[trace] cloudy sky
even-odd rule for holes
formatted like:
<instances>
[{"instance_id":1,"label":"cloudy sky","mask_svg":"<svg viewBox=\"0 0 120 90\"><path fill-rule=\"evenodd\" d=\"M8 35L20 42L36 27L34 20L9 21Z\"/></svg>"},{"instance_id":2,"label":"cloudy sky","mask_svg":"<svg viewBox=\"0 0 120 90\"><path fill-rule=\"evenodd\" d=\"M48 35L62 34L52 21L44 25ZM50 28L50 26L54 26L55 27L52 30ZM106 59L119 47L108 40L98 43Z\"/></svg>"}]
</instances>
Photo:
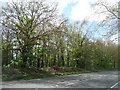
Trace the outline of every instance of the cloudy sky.
<instances>
[{"instance_id":1,"label":"cloudy sky","mask_svg":"<svg viewBox=\"0 0 120 90\"><path fill-rule=\"evenodd\" d=\"M120 0L45 0L49 3L50 2L58 2L58 6L59 14L62 14L63 16L68 18L72 21L80 21L86 19L90 21L91 22L95 21L94 22L100 21L104 19L105 19L105 18L107 14L108 13L104 13L100 14L99 12L101 12L105 10L105 8L97 7L93 8L93 4L99 1L104 1L108 5L112 7L116 6L114 5ZM4 5L4 2L17 1L19 0L0 0L0 6ZM96 36L100 36L100 33L102 34L106 32L107 31L102 30L102 32L98 33L97 32ZM26 1L30 1L28 0L23 0Z\"/></svg>"},{"instance_id":2,"label":"cloudy sky","mask_svg":"<svg viewBox=\"0 0 120 90\"><path fill-rule=\"evenodd\" d=\"M55 0L59 2L59 4L60 12L62 13L67 17L72 20L79 20L88 19L97 21L99 20L103 20L105 17L106 16L104 12L104 14L94 14L98 11L99 12L106 9L99 7L93 8L93 4L97 2L98 1L103 1L101 0ZM112 7L116 4L115 3L119 1L120 0L102 0L110 6Z\"/></svg>"},{"instance_id":3,"label":"cloudy sky","mask_svg":"<svg viewBox=\"0 0 120 90\"><path fill-rule=\"evenodd\" d=\"M104 8L100 8L100 7L93 8L93 4L99 1L103 1L105 2L112 7L114 5L116 5L114 4L120 0L45 0L49 2L51 1L52 2L58 2L58 6L60 14L64 14L63 15L71 20L78 21L85 19L90 19L92 21L96 21L103 20L105 17L106 16L104 12L104 14L96 14L96 10L98 12L104 10ZM19 0L0 0L0 6L3 5L4 2L17 1ZM23 0L26 1L30 1L28 0Z\"/></svg>"}]
</instances>

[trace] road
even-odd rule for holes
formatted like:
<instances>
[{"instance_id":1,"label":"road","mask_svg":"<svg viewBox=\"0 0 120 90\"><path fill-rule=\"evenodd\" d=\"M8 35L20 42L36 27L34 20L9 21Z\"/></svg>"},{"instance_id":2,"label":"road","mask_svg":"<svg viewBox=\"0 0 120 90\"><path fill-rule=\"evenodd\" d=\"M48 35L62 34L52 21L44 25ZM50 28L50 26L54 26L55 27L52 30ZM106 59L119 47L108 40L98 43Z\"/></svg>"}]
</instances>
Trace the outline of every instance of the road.
<instances>
[{"instance_id":1,"label":"road","mask_svg":"<svg viewBox=\"0 0 120 90\"><path fill-rule=\"evenodd\" d=\"M53 77L38 79L25 80L13 81L2 82L2 88L118 88L118 71L107 71L103 72L97 72L93 73L79 74L70 75L57 77Z\"/></svg>"}]
</instances>

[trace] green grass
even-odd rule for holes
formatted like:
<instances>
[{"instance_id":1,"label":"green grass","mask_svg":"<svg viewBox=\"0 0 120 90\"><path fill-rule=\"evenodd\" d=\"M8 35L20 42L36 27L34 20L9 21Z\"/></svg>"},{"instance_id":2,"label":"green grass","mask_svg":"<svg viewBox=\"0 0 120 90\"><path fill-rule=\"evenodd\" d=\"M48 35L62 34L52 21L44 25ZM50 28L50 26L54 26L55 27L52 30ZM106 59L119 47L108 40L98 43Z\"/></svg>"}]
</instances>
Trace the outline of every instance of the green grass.
<instances>
[{"instance_id":1,"label":"green grass","mask_svg":"<svg viewBox=\"0 0 120 90\"><path fill-rule=\"evenodd\" d=\"M0 75L0 82L2 79L2 75Z\"/></svg>"},{"instance_id":2,"label":"green grass","mask_svg":"<svg viewBox=\"0 0 120 90\"><path fill-rule=\"evenodd\" d=\"M53 73L57 76L61 76L66 75L79 74L86 73L97 72L101 72L103 70L90 70L92 71L87 70L85 71L73 72L69 72L57 73Z\"/></svg>"},{"instance_id":3,"label":"green grass","mask_svg":"<svg viewBox=\"0 0 120 90\"><path fill-rule=\"evenodd\" d=\"M8 75L3 76L2 80L4 81L15 80L22 80L20 79L26 80L38 78L52 77L55 75L53 74L20 74L18 75L10 75L12 76Z\"/></svg>"},{"instance_id":4,"label":"green grass","mask_svg":"<svg viewBox=\"0 0 120 90\"><path fill-rule=\"evenodd\" d=\"M35 74L21 73L14 74L8 73L3 73L2 80L4 81L17 80L24 80L35 79L39 78L52 77L62 76L67 75L78 74L87 73L96 72L100 72L100 70L96 70L88 71L89 70L85 71L73 72L64 72L50 73L33 73ZM102 71L103 71L103 70L102 69Z\"/></svg>"}]
</instances>

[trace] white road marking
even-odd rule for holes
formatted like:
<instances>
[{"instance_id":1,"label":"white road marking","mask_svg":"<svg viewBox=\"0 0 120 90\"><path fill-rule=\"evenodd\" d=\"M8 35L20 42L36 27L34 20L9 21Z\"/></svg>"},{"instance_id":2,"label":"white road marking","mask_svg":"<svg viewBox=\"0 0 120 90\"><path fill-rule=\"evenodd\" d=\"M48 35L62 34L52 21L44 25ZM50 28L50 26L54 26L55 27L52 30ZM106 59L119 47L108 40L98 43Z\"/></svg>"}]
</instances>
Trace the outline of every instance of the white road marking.
<instances>
[{"instance_id":1,"label":"white road marking","mask_svg":"<svg viewBox=\"0 0 120 90\"><path fill-rule=\"evenodd\" d=\"M112 86L109 88L113 88L120 83L120 81L119 81Z\"/></svg>"},{"instance_id":2,"label":"white road marking","mask_svg":"<svg viewBox=\"0 0 120 90\"><path fill-rule=\"evenodd\" d=\"M67 86L72 85L75 83L70 83L68 84L67 85Z\"/></svg>"}]
</instances>

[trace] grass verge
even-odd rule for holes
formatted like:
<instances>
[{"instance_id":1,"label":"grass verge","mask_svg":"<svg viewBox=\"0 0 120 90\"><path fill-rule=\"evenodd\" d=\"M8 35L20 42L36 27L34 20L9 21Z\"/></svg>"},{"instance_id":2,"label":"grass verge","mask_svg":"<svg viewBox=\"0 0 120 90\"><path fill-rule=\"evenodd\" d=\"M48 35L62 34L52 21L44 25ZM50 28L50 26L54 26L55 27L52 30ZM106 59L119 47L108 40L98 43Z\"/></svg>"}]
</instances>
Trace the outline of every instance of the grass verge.
<instances>
[{"instance_id":1,"label":"grass verge","mask_svg":"<svg viewBox=\"0 0 120 90\"><path fill-rule=\"evenodd\" d=\"M2 79L2 81L6 81L19 80L23 80L36 79L40 78L53 77L62 76L66 75L79 74L85 73L98 72L105 71L103 70L94 70L88 71L90 70L85 70L85 71L71 72L63 72L49 73L32 73L34 74L30 73L23 73L19 72L12 74L14 73L3 72Z\"/></svg>"}]
</instances>

